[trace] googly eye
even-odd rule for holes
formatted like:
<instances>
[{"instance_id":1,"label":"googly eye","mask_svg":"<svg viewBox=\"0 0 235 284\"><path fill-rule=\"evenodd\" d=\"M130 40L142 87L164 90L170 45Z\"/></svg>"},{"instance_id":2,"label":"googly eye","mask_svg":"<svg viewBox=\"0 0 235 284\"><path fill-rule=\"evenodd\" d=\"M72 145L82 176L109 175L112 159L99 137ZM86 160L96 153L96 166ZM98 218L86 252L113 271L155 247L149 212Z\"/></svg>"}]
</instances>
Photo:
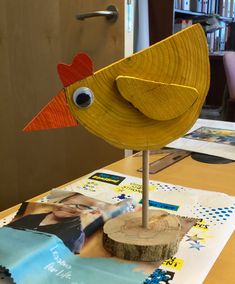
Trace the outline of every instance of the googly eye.
<instances>
[{"instance_id":1,"label":"googly eye","mask_svg":"<svg viewBox=\"0 0 235 284\"><path fill-rule=\"evenodd\" d=\"M89 88L85 87L81 87L76 90L73 95L73 100L74 104L80 108L86 108L90 106L93 102L94 101L94 97L93 93Z\"/></svg>"}]
</instances>

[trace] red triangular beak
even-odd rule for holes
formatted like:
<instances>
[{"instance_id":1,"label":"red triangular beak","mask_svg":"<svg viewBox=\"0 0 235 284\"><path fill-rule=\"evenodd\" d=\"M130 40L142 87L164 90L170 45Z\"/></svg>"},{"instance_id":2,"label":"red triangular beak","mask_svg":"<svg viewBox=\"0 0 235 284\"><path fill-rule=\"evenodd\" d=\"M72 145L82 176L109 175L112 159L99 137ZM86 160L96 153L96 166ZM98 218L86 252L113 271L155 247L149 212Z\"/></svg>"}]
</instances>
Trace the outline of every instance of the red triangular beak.
<instances>
[{"instance_id":1,"label":"red triangular beak","mask_svg":"<svg viewBox=\"0 0 235 284\"><path fill-rule=\"evenodd\" d=\"M78 125L77 121L74 119L68 107L66 99L66 95L62 89L59 94L50 101L32 120L32 121L27 124L23 131L44 130L44 129L59 128L67 127L76 126Z\"/></svg>"}]
</instances>

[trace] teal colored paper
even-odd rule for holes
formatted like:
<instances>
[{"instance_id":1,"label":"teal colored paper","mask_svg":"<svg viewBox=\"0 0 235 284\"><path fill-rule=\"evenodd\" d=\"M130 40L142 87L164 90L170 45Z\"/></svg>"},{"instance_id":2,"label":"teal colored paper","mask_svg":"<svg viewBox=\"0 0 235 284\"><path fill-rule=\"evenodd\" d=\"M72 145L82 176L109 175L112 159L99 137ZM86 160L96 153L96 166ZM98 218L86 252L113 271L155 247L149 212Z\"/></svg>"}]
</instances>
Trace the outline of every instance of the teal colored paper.
<instances>
[{"instance_id":1,"label":"teal colored paper","mask_svg":"<svg viewBox=\"0 0 235 284\"><path fill-rule=\"evenodd\" d=\"M60 239L53 235L31 231L26 231L5 227L0 229L0 264L9 270L14 280L18 284L61 284L69 283L74 284L93 284L97 283L108 284L120 284L142 283L146 277L142 272L134 272L135 264L120 263L112 259L104 258L82 258L73 254L63 243Z\"/></svg>"}]
</instances>

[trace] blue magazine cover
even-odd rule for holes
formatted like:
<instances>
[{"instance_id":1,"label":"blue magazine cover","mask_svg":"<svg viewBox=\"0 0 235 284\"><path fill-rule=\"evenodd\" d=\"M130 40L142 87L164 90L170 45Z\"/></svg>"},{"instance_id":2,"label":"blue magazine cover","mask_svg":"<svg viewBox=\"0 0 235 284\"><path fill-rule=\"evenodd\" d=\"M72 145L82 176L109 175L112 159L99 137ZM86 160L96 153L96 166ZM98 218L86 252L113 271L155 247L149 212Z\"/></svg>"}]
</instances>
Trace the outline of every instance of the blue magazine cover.
<instances>
[{"instance_id":1,"label":"blue magazine cover","mask_svg":"<svg viewBox=\"0 0 235 284\"><path fill-rule=\"evenodd\" d=\"M122 213L133 209L133 205L129 200L116 204L110 204L86 196L79 193L68 193L54 203L24 202L20 208L12 222L0 229L0 264L11 277L14 283L20 283L25 284L30 283L56 283L87 284L94 283L94 270L96 283L141 283L147 277L144 273L134 271L135 265L127 262L121 263L115 259L97 258L82 258L78 255L85 242L86 238L102 226L105 221Z\"/></svg>"}]
</instances>

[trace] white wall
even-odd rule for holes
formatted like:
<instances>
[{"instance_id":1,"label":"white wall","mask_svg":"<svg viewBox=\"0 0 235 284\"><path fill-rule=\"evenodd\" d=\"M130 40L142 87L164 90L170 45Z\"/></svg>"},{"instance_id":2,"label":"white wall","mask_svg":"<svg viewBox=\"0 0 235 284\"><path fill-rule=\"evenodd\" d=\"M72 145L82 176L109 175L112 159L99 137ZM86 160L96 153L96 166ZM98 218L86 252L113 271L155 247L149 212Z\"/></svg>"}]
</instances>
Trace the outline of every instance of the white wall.
<instances>
[{"instance_id":1,"label":"white wall","mask_svg":"<svg viewBox=\"0 0 235 284\"><path fill-rule=\"evenodd\" d=\"M149 28L148 9L148 0L136 0L136 5L135 30L135 34L134 51L138 51L149 46Z\"/></svg>"}]
</instances>

